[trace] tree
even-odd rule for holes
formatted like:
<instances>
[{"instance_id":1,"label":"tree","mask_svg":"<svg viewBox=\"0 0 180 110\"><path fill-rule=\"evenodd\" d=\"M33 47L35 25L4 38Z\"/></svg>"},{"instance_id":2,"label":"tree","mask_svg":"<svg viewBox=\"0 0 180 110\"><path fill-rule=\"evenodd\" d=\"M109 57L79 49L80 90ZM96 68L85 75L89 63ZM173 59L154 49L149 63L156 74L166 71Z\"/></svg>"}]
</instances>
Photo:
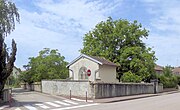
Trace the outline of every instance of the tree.
<instances>
[{"instance_id":1,"label":"tree","mask_svg":"<svg viewBox=\"0 0 180 110\"><path fill-rule=\"evenodd\" d=\"M7 80L6 85L10 86L11 87L16 87L14 88L20 87L20 82L19 78L14 76L11 74L8 78L8 82Z\"/></svg>"},{"instance_id":2,"label":"tree","mask_svg":"<svg viewBox=\"0 0 180 110\"><path fill-rule=\"evenodd\" d=\"M85 34L85 36L83 40L83 49L79 50L83 53L88 55L97 56L103 57L119 65L117 69L117 74L119 81L123 73L130 72L136 75L141 76L142 81L148 81L154 71L154 69L156 57L154 56L155 52L150 49L152 48L146 47L146 46L142 39L147 38L148 36L148 32L146 29L142 28L141 24L137 23L137 21L131 22L121 19L113 21L113 19L109 17L107 21L103 21L96 25L94 29Z\"/></svg>"},{"instance_id":3,"label":"tree","mask_svg":"<svg viewBox=\"0 0 180 110\"><path fill-rule=\"evenodd\" d=\"M11 54L8 54L7 49L7 47L4 41L6 36L12 32L15 28L15 21L19 22L19 15L18 10L15 5L15 4L7 0L0 0L0 99L2 99L2 92L7 79L10 75L12 73L12 69L14 65L15 59L16 61L15 55L16 57L16 50L17 52L16 44L14 40L12 40L12 50Z\"/></svg>"},{"instance_id":4,"label":"tree","mask_svg":"<svg viewBox=\"0 0 180 110\"><path fill-rule=\"evenodd\" d=\"M141 78L140 76L133 74L130 70L129 72L125 72L122 76L122 78L121 78L123 82L131 82L140 83L142 79Z\"/></svg>"},{"instance_id":5,"label":"tree","mask_svg":"<svg viewBox=\"0 0 180 110\"><path fill-rule=\"evenodd\" d=\"M31 73L29 72L31 71L25 71L21 72L18 78L21 82L30 84L33 83L33 78Z\"/></svg>"},{"instance_id":6,"label":"tree","mask_svg":"<svg viewBox=\"0 0 180 110\"><path fill-rule=\"evenodd\" d=\"M172 67L168 65L169 66L165 66L163 69L163 72L164 76L169 77L173 76L172 69Z\"/></svg>"},{"instance_id":7,"label":"tree","mask_svg":"<svg viewBox=\"0 0 180 110\"><path fill-rule=\"evenodd\" d=\"M172 67L170 66L165 66L163 69L163 74L160 74L158 77L158 78L160 82L161 83L162 83L164 88L173 88L177 87L178 83L179 83L178 80L178 76L174 75L172 72Z\"/></svg>"},{"instance_id":8,"label":"tree","mask_svg":"<svg viewBox=\"0 0 180 110\"><path fill-rule=\"evenodd\" d=\"M37 57L33 57L29 58L30 60L28 64L28 65L23 66L26 67L27 71L24 73L23 73L24 75L22 79L26 82L30 83L42 81L40 80L45 79L63 79L67 78L68 74L68 69L66 68L67 62L64 61L65 58L59 53L57 49L53 49L51 50L48 48L46 48L41 51L40 51L38 56ZM32 77L29 77L30 76Z\"/></svg>"}]
</instances>

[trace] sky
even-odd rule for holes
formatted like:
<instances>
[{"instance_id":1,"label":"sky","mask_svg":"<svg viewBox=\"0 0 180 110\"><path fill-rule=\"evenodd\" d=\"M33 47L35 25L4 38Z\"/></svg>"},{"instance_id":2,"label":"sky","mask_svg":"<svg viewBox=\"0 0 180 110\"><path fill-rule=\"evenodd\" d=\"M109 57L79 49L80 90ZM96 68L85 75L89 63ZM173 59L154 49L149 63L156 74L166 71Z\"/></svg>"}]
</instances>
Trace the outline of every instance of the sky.
<instances>
[{"instance_id":1,"label":"sky","mask_svg":"<svg viewBox=\"0 0 180 110\"><path fill-rule=\"evenodd\" d=\"M148 39L144 40L147 46L152 48L155 52L155 54L158 59L156 63L163 66L169 65L174 66L180 66L180 6L179 8L180 2L179 0L12 0L16 5L20 14L20 24L16 23L16 28L11 34L6 37L6 43L10 46L11 39L15 39L18 49L17 54L17 58L15 64L18 67L22 69L24 65L28 64L29 57L35 57L39 54L37 53L44 48L58 49L62 56L64 56L66 61L70 62L78 56L81 55L79 51L83 46L83 39L84 35L94 28L97 23L104 21L110 16L115 20L120 19L126 19L131 22L135 20L142 24L143 28L149 29L149 34Z\"/></svg>"}]
</instances>

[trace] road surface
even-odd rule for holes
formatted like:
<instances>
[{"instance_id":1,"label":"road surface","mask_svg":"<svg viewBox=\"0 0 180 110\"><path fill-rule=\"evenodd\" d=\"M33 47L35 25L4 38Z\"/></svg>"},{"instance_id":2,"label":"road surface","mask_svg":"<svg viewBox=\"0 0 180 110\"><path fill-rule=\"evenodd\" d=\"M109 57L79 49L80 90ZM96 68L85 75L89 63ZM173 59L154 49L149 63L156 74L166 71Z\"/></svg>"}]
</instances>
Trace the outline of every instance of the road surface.
<instances>
[{"instance_id":1,"label":"road surface","mask_svg":"<svg viewBox=\"0 0 180 110\"><path fill-rule=\"evenodd\" d=\"M151 97L138 99L133 100L125 101L110 103L101 104L97 106L88 107L84 108L79 108L74 110L180 110L180 93L174 93L172 94L164 95Z\"/></svg>"},{"instance_id":2,"label":"road surface","mask_svg":"<svg viewBox=\"0 0 180 110\"><path fill-rule=\"evenodd\" d=\"M165 95L151 97L138 99L131 100L118 102L110 103L94 103L90 101L88 102L83 101L85 100L80 100L76 99L70 100L66 98L48 95L46 94L36 92L22 91L22 89L18 89L14 91L13 96L13 98L17 101L11 107L7 107L5 104L4 108L0 106L0 110L47 110L180 110L180 93L176 93Z\"/></svg>"},{"instance_id":3,"label":"road surface","mask_svg":"<svg viewBox=\"0 0 180 110\"><path fill-rule=\"evenodd\" d=\"M22 89L16 89L14 90L13 91L13 100L14 98L15 102L11 104L11 107L9 107L6 105L5 105L1 107L0 106L0 110L65 110L79 108L91 106L95 106L99 104L95 103L93 103L92 100L88 100L88 102L84 101L86 100L81 100L76 98L72 98L72 100L67 99L69 98L65 98L58 96L53 96L37 92L31 91L26 91Z\"/></svg>"}]
</instances>

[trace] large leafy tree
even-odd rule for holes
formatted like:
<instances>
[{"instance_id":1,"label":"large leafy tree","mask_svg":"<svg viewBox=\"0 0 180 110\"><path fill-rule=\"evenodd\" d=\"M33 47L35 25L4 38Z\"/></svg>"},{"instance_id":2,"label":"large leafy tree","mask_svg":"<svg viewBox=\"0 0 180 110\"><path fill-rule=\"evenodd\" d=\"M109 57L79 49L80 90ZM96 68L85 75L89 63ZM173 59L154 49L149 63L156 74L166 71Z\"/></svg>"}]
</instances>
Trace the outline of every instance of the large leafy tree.
<instances>
[{"instance_id":1,"label":"large leafy tree","mask_svg":"<svg viewBox=\"0 0 180 110\"><path fill-rule=\"evenodd\" d=\"M141 26L137 21L131 22L121 19L117 20L113 20L110 16L107 20L108 21L103 21L96 25L94 29L86 34L83 40L83 46L84 46L80 51L88 55L98 56L103 57L119 65L117 69L117 75L119 79L120 81L120 79L123 74L124 73L129 72L134 74L140 76L142 81L147 81L150 79L151 75L154 71L155 61L156 59L154 55L154 51L150 50L152 49L147 47L146 46L142 39L147 38L148 34L148 31Z\"/></svg>"},{"instance_id":2,"label":"large leafy tree","mask_svg":"<svg viewBox=\"0 0 180 110\"><path fill-rule=\"evenodd\" d=\"M15 4L7 0L0 0L0 99L2 99L2 92L4 88L5 83L7 79L10 75L12 71L12 69L14 65L17 48L16 49L16 44L14 40L12 40L12 50L11 54L8 54L6 45L4 41L6 36L12 32L15 28L15 21L18 21L19 23L19 15L18 10L15 5Z\"/></svg>"},{"instance_id":3,"label":"large leafy tree","mask_svg":"<svg viewBox=\"0 0 180 110\"><path fill-rule=\"evenodd\" d=\"M27 71L24 73L22 74L25 74L20 76L22 76L21 78L24 82L33 83L31 82L41 81L43 79L63 79L67 78L68 74L68 69L66 68L67 62L63 60L65 59L64 56L61 56L57 49L52 49L46 48L41 51L40 51L38 56L37 57L33 57L29 58L30 60L28 64L28 65L23 66L25 67ZM30 76L32 77L29 77Z\"/></svg>"}]
</instances>

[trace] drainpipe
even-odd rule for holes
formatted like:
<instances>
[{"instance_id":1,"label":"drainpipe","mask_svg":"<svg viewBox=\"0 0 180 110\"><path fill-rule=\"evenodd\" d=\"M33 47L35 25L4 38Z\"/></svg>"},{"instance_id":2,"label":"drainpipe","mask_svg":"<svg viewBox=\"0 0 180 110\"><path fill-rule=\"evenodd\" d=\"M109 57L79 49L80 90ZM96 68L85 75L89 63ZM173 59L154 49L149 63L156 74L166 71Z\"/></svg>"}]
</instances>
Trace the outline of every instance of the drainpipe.
<instances>
[{"instance_id":1,"label":"drainpipe","mask_svg":"<svg viewBox=\"0 0 180 110\"><path fill-rule=\"evenodd\" d=\"M74 81L74 71L72 69L68 69L72 72L72 78Z\"/></svg>"}]
</instances>

